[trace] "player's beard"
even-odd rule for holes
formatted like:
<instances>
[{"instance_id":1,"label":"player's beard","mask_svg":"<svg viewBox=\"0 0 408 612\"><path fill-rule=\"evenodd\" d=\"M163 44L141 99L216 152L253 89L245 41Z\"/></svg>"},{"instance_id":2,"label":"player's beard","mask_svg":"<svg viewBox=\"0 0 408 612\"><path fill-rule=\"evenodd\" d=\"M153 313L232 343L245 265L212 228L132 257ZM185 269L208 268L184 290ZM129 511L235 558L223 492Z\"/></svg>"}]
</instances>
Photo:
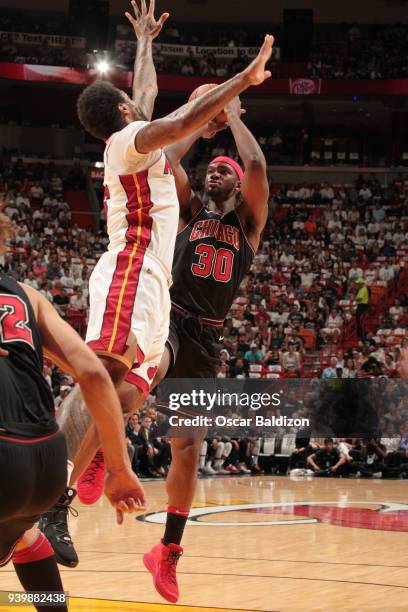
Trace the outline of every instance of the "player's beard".
<instances>
[{"instance_id":1,"label":"player's beard","mask_svg":"<svg viewBox=\"0 0 408 612\"><path fill-rule=\"evenodd\" d=\"M214 187L212 188L208 188L206 192L208 197L213 198L219 198L223 193L223 192L222 188L218 187Z\"/></svg>"}]
</instances>

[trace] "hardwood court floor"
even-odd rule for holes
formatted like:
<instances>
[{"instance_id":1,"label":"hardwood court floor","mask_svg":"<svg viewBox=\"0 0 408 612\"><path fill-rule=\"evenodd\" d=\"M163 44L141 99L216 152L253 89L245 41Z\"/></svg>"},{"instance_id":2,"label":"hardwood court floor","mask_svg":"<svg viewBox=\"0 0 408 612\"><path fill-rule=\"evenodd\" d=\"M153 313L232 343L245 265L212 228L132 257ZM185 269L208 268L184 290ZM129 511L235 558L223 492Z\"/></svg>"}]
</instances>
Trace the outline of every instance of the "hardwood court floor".
<instances>
[{"instance_id":1,"label":"hardwood court floor","mask_svg":"<svg viewBox=\"0 0 408 612\"><path fill-rule=\"evenodd\" d=\"M404 481L314 479L295 481L288 478L256 477L217 477L199 482L192 524L187 527L184 541L185 553L179 563L180 601L178 606L166 605L156 593L141 560L142 554L158 541L162 533L166 496L164 482L145 483L150 510L141 522L128 517L123 527L116 526L113 512L105 499L92 507L78 506L80 516L71 520L71 531L80 556L80 565L74 570L62 568L64 586L72 598L70 609L93 612L101 610L147 612L222 612L229 611L298 612L338 610L361 612L379 610L387 612L408 610L408 483ZM0 571L0 590L20 588L10 565Z\"/></svg>"}]
</instances>

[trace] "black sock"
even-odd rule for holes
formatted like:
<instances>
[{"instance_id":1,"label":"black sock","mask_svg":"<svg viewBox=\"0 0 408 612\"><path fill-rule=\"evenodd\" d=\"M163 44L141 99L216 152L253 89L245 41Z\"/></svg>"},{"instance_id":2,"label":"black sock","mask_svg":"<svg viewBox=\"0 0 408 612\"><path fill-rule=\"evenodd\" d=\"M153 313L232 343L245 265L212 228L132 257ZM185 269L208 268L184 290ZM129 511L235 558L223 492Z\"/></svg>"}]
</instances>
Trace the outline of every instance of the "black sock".
<instances>
[{"instance_id":1,"label":"black sock","mask_svg":"<svg viewBox=\"0 0 408 612\"><path fill-rule=\"evenodd\" d=\"M63 592L63 588L55 555L41 560L28 563L14 563L14 567L18 577L22 585L26 591L56 591ZM36 607L36 609L41 611L46 610L50 612L68 612L68 607L61 605L57 606L47 605L47 607Z\"/></svg>"},{"instance_id":2,"label":"black sock","mask_svg":"<svg viewBox=\"0 0 408 612\"><path fill-rule=\"evenodd\" d=\"M178 510L173 507L169 507L167 511L167 515L165 532L162 541L165 546L171 543L175 544L180 545L183 535L184 530L188 517L189 511L183 510Z\"/></svg>"},{"instance_id":3,"label":"black sock","mask_svg":"<svg viewBox=\"0 0 408 612\"><path fill-rule=\"evenodd\" d=\"M63 587L56 559L52 549L48 541L41 532L36 541L30 546L22 550L15 552L13 556L13 564L18 577L22 585L26 591L38 591L43 592L47 591L58 592L63 592ZM46 607L49 612L67 612L68 608L66 605L56 606L51 605ZM37 610L44 610L44 606L35 606Z\"/></svg>"}]
</instances>

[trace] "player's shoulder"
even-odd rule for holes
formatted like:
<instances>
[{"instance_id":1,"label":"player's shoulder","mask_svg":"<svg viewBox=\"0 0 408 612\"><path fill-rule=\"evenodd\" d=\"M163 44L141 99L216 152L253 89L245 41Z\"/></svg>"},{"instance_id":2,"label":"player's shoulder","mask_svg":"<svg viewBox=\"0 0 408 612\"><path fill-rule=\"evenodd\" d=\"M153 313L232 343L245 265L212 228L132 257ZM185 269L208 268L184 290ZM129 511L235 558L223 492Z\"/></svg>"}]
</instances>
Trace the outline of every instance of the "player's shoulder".
<instances>
[{"instance_id":1,"label":"player's shoulder","mask_svg":"<svg viewBox=\"0 0 408 612\"><path fill-rule=\"evenodd\" d=\"M140 170L140 165L146 162L149 157L138 152L136 146L136 138L139 131L149 124L149 122L140 120L141 121L134 121L125 126L120 130L112 134L110 138L107 140L104 155L105 165L115 170L115 173L124 174L134 172Z\"/></svg>"},{"instance_id":2,"label":"player's shoulder","mask_svg":"<svg viewBox=\"0 0 408 612\"><path fill-rule=\"evenodd\" d=\"M114 132L108 140L107 143L108 144L113 141L116 141L120 139L134 137L138 131L139 131L144 127L149 124L149 121L139 120L138 121L134 121L128 124L120 130L116 132Z\"/></svg>"}]
</instances>

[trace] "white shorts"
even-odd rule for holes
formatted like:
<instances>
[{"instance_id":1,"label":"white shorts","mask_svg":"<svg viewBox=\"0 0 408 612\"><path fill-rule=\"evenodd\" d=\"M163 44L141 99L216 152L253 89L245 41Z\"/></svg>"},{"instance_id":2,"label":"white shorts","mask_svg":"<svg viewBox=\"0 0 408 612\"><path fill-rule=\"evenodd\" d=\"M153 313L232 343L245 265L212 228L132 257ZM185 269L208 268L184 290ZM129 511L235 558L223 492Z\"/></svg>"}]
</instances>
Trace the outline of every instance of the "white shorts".
<instances>
[{"instance_id":1,"label":"white shorts","mask_svg":"<svg viewBox=\"0 0 408 612\"><path fill-rule=\"evenodd\" d=\"M170 304L169 287L170 281L161 265L149 254L135 252L134 245L130 244L119 253L109 251L103 254L92 273L89 284L90 307L86 341L96 354L120 358L131 368L125 380L137 386L146 396L161 361L169 331ZM137 340L137 361L131 364L124 356L130 346Z\"/></svg>"}]
</instances>

